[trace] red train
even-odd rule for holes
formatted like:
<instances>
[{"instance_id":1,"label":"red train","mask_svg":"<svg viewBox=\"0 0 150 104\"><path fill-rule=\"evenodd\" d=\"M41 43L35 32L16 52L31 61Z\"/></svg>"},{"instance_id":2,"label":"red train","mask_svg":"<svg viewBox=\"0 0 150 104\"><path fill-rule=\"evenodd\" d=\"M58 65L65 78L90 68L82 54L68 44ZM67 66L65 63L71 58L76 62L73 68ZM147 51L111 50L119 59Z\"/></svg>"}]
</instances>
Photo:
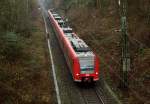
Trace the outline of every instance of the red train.
<instances>
[{"instance_id":1,"label":"red train","mask_svg":"<svg viewBox=\"0 0 150 104\"><path fill-rule=\"evenodd\" d=\"M67 26L63 19L55 12L51 10L48 10L49 19L56 33L56 35L58 39L60 45L64 54L66 61L71 72L74 80L75 82L90 81L95 81L99 80L99 60L97 56L93 53L86 43L75 34L69 26Z\"/></svg>"}]
</instances>

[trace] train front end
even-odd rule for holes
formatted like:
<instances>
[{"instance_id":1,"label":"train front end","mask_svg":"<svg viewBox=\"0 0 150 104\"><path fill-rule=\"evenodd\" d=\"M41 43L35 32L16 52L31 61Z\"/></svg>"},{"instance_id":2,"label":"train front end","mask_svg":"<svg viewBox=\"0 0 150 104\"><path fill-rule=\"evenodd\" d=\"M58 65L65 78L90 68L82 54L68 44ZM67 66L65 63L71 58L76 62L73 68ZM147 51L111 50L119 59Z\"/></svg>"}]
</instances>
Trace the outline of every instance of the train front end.
<instances>
[{"instance_id":1,"label":"train front end","mask_svg":"<svg viewBox=\"0 0 150 104\"><path fill-rule=\"evenodd\" d=\"M78 44L77 46L76 42L72 41L73 46L75 46L74 48L76 52L78 63L76 63L74 68L76 68L73 70L77 71L75 73L75 78L74 76L75 81L82 82L90 82L99 80L99 60L97 56L95 55L84 41L80 39L79 38L77 42Z\"/></svg>"},{"instance_id":2,"label":"train front end","mask_svg":"<svg viewBox=\"0 0 150 104\"><path fill-rule=\"evenodd\" d=\"M80 71L78 72L81 72L76 75L79 81L80 80L82 82L91 82L99 80L99 61L97 57L92 53L94 52L89 52L85 53L81 53L78 58L79 60L79 67Z\"/></svg>"}]
</instances>

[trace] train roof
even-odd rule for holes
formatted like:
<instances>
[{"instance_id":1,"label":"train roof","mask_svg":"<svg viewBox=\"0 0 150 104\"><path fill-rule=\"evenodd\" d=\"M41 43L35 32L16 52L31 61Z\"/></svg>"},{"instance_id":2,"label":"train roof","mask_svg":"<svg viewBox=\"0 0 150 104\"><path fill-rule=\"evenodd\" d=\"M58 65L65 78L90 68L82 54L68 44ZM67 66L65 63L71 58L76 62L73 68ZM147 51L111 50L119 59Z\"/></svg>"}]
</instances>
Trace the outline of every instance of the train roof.
<instances>
[{"instance_id":1,"label":"train roof","mask_svg":"<svg viewBox=\"0 0 150 104\"><path fill-rule=\"evenodd\" d=\"M60 20L63 19L59 16L58 16L53 17L57 20Z\"/></svg>"},{"instance_id":2,"label":"train roof","mask_svg":"<svg viewBox=\"0 0 150 104\"><path fill-rule=\"evenodd\" d=\"M81 39L74 33L73 32L72 28L68 27L64 28L63 26L62 29L64 31L65 35L69 40L72 46L76 53L89 52L91 52L91 50L85 42Z\"/></svg>"},{"instance_id":3,"label":"train roof","mask_svg":"<svg viewBox=\"0 0 150 104\"><path fill-rule=\"evenodd\" d=\"M66 23L62 20L59 20L56 22L61 23Z\"/></svg>"},{"instance_id":4,"label":"train roof","mask_svg":"<svg viewBox=\"0 0 150 104\"><path fill-rule=\"evenodd\" d=\"M73 32L72 28L65 26L67 27L63 26L62 29L65 34L68 33L72 33Z\"/></svg>"},{"instance_id":5,"label":"train roof","mask_svg":"<svg viewBox=\"0 0 150 104\"><path fill-rule=\"evenodd\" d=\"M60 16L55 12L51 12L54 17L56 16Z\"/></svg>"},{"instance_id":6,"label":"train roof","mask_svg":"<svg viewBox=\"0 0 150 104\"><path fill-rule=\"evenodd\" d=\"M54 18L55 18L63 31L65 35L65 38L66 36L68 40L69 40L72 47L76 53L78 57L90 56L94 56L94 54L86 43L81 39L74 33L73 34L73 29L67 25L65 23L61 17L57 14L55 14L57 13L53 14ZM63 25L61 25L59 24L63 23Z\"/></svg>"},{"instance_id":7,"label":"train roof","mask_svg":"<svg viewBox=\"0 0 150 104\"><path fill-rule=\"evenodd\" d=\"M53 14L53 16L54 18L60 16L57 14Z\"/></svg>"},{"instance_id":8,"label":"train roof","mask_svg":"<svg viewBox=\"0 0 150 104\"><path fill-rule=\"evenodd\" d=\"M73 34L73 29L69 27L62 27L62 29L65 34L65 35L69 40L74 50L77 54L78 56L82 56L87 55L85 56L89 55L93 55L93 53L86 43L81 39L74 33Z\"/></svg>"},{"instance_id":9,"label":"train roof","mask_svg":"<svg viewBox=\"0 0 150 104\"><path fill-rule=\"evenodd\" d=\"M65 23L63 20L57 20L57 21L61 28L62 27L63 27Z\"/></svg>"},{"instance_id":10,"label":"train roof","mask_svg":"<svg viewBox=\"0 0 150 104\"><path fill-rule=\"evenodd\" d=\"M83 40L79 38L74 37L71 39L71 43L73 47L76 52L88 52L92 50L88 47L88 46Z\"/></svg>"}]
</instances>

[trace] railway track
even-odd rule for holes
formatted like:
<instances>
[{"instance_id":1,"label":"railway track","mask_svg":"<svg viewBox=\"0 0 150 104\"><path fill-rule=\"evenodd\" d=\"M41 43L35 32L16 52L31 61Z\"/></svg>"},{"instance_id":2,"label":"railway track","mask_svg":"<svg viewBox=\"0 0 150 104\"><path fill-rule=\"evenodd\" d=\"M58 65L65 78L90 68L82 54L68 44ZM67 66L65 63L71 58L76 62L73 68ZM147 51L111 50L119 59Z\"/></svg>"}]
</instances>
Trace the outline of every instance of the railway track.
<instances>
[{"instance_id":1,"label":"railway track","mask_svg":"<svg viewBox=\"0 0 150 104\"><path fill-rule=\"evenodd\" d=\"M82 87L84 88L80 88L80 91L82 96L85 103L86 104L105 104L102 96L104 95L98 91L100 90L98 90L94 87L87 87L89 88Z\"/></svg>"},{"instance_id":2,"label":"railway track","mask_svg":"<svg viewBox=\"0 0 150 104\"><path fill-rule=\"evenodd\" d=\"M84 104L118 104L110 94L111 93L108 93L102 84L102 82L100 85L100 81L99 83L95 83L95 85L81 85L79 86L79 90L81 94L83 101L84 99Z\"/></svg>"},{"instance_id":3,"label":"railway track","mask_svg":"<svg viewBox=\"0 0 150 104\"><path fill-rule=\"evenodd\" d=\"M96 86L95 88L97 95L103 100L100 100L104 102L101 104L118 104L113 100L115 99L111 96L109 94L106 90L107 89L102 88L102 86Z\"/></svg>"}]
</instances>

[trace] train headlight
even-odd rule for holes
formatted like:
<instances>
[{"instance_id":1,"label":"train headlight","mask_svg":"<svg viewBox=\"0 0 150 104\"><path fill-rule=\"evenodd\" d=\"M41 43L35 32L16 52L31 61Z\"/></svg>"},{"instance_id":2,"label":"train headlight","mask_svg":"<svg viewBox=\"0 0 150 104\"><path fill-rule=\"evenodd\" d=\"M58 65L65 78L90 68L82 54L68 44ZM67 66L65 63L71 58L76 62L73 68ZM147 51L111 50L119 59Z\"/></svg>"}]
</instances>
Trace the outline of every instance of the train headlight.
<instances>
[{"instance_id":1,"label":"train headlight","mask_svg":"<svg viewBox=\"0 0 150 104\"><path fill-rule=\"evenodd\" d=\"M76 75L77 76L79 76L78 72Z\"/></svg>"},{"instance_id":2,"label":"train headlight","mask_svg":"<svg viewBox=\"0 0 150 104\"><path fill-rule=\"evenodd\" d=\"M96 72L96 75L98 75L98 72Z\"/></svg>"}]
</instances>

